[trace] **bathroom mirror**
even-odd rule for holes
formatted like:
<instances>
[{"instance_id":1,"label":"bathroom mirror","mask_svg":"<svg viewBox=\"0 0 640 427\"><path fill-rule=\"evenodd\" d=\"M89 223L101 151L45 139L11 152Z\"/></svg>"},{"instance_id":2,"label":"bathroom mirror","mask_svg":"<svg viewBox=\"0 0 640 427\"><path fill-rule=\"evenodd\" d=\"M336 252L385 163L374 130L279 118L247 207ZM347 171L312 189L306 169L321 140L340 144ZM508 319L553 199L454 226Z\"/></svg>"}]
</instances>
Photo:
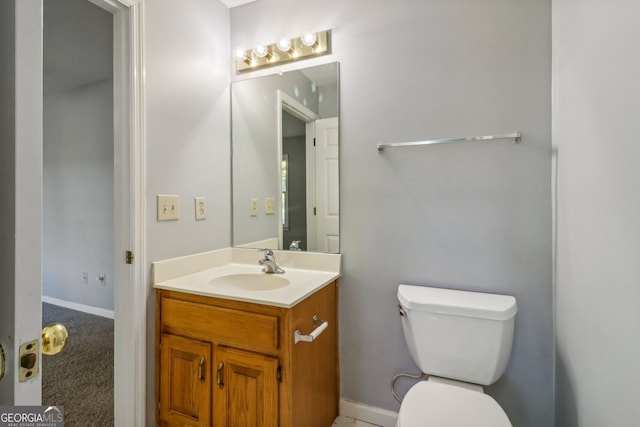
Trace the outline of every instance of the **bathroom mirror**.
<instances>
[{"instance_id":1,"label":"bathroom mirror","mask_svg":"<svg viewBox=\"0 0 640 427\"><path fill-rule=\"evenodd\" d=\"M339 253L339 105L338 62L234 82L231 88L232 116L232 246L280 249L303 250L334 253Z\"/></svg>"}]
</instances>

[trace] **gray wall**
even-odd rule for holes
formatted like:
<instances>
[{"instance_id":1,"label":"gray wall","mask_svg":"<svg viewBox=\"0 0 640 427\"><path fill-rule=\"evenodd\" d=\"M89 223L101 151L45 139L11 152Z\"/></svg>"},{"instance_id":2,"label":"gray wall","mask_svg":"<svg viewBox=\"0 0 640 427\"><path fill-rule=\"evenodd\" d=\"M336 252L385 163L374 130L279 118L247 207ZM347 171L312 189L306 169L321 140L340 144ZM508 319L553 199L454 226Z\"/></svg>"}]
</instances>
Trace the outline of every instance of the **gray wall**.
<instances>
[{"instance_id":1,"label":"gray wall","mask_svg":"<svg viewBox=\"0 0 640 427\"><path fill-rule=\"evenodd\" d=\"M557 427L637 426L640 415L637 387L640 382L640 342L638 338L640 329L640 244L640 169L637 164L640 159L640 83L640 60L636 53L640 51L640 3L624 0L601 2L554 0L553 17L553 72L554 86L553 139L557 154L557 262L556 295L557 367Z\"/></svg>"},{"instance_id":2,"label":"gray wall","mask_svg":"<svg viewBox=\"0 0 640 427\"><path fill-rule=\"evenodd\" d=\"M338 95L339 89L339 84L333 85L323 85L318 87L319 97L319 115L321 119L337 117L339 116L339 99Z\"/></svg>"},{"instance_id":3,"label":"gray wall","mask_svg":"<svg viewBox=\"0 0 640 427\"><path fill-rule=\"evenodd\" d=\"M145 1L145 91L147 158L147 242L149 262L229 246L230 241L229 86L229 63L230 59L228 9L216 0L193 0L177 2L173 0ZM173 222L156 222L156 194L178 194L181 198L181 219ZM208 219L196 222L194 199L197 195L207 197Z\"/></svg>"},{"instance_id":4,"label":"gray wall","mask_svg":"<svg viewBox=\"0 0 640 427\"><path fill-rule=\"evenodd\" d=\"M43 254L43 295L108 310L114 310L114 175L113 66L113 20L111 14L86 0L59 0L44 3L44 102L43 165L44 169ZM102 286L96 278L106 273L106 285ZM83 272L88 274L87 281L83 277Z\"/></svg>"},{"instance_id":5,"label":"gray wall","mask_svg":"<svg viewBox=\"0 0 640 427\"><path fill-rule=\"evenodd\" d=\"M43 295L77 303L110 310L114 309L114 278L113 169L113 82L110 80L50 95L44 97L44 198ZM96 278L105 272L107 276L106 286L99 285ZM83 280L82 272L88 273L88 284Z\"/></svg>"},{"instance_id":6,"label":"gray wall","mask_svg":"<svg viewBox=\"0 0 640 427\"><path fill-rule=\"evenodd\" d=\"M393 375L401 371L417 371L406 349L397 312L396 291L400 282L512 294L519 303L513 354L505 376L487 391L505 408L515 426L524 427L553 426L553 313L551 266L551 196L550 92L551 88L550 1L516 2L508 0L472 1L466 0L377 2L328 0L320 7L308 0L261 0L231 10L231 46L251 46L258 41L271 42L281 36L301 34L307 30L332 29L332 56L308 61L307 65L340 60L341 178L341 251L344 255L340 303L340 353L343 397L394 411L399 407L388 390ZM403 149L378 154L375 143L510 132L521 129L525 136L520 146L505 141Z\"/></svg>"},{"instance_id":7,"label":"gray wall","mask_svg":"<svg viewBox=\"0 0 640 427\"><path fill-rule=\"evenodd\" d=\"M230 169L229 64L231 56L229 45L229 12L225 6L214 0L146 0L144 10L145 86L147 173L147 220L146 241L148 262L230 246ZM149 284L147 319L147 425L154 425L155 411L155 297ZM156 194L178 194L181 198L181 219L173 222L156 222ZM195 221L195 196L207 197L208 219Z\"/></svg>"}]
</instances>

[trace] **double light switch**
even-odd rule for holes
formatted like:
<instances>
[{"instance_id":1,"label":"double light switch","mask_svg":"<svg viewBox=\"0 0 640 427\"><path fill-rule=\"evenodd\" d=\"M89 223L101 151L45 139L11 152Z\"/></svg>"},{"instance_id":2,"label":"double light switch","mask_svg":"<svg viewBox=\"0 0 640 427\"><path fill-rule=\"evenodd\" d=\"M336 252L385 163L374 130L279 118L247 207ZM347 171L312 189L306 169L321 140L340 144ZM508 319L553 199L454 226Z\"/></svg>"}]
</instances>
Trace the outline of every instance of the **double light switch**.
<instances>
[{"instance_id":1,"label":"double light switch","mask_svg":"<svg viewBox=\"0 0 640 427\"><path fill-rule=\"evenodd\" d=\"M179 195L157 195L157 221L170 221L179 219L180 214Z\"/></svg>"}]
</instances>

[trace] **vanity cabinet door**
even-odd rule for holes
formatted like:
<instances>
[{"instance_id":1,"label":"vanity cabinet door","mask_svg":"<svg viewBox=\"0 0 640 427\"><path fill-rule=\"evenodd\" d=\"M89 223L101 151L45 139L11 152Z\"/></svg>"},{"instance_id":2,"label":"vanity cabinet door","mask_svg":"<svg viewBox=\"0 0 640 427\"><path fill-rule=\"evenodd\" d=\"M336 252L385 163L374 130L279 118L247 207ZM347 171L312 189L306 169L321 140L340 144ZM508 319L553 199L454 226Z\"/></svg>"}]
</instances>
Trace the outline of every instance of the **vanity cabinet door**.
<instances>
[{"instance_id":1,"label":"vanity cabinet door","mask_svg":"<svg viewBox=\"0 0 640 427\"><path fill-rule=\"evenodd\" d=\"M160 423L164 426L211 426L211 392L212 388L211 373L211 343L199 341L175 335L163 333L161 337L160 364Z\"/></svg>"},{"instance_id":2,"label":"vanity cabinet door","mask_svg":"<svg viewBox=\"0 0 640 427\"><path fill-rule=\"evenodd\" d=\"M240 350L222 346L216 346L215 353L216 382L214 386L214 427L278 427L278 359L274 357Z\"/></svg>"}]
</instances>

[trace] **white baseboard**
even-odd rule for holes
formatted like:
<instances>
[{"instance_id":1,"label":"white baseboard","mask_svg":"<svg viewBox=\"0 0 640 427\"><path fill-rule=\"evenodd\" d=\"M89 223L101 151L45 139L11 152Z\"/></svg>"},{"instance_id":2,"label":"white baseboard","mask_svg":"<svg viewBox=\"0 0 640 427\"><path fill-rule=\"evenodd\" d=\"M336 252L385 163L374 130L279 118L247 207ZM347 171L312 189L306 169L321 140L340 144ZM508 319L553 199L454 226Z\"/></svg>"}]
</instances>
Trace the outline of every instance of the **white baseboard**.
<instances>
[{"instance_id":1,"label":"white baseboard","mask_svg":"<svg viewBox=\"0 0 640 427\"><path fill-rule=\"evenodd\" d=\"M111 319L115 318L114 311L102 308L90 306L73 302L63 300L56 298L42 295L42 301L51 304L71 309L78 311L103 317Z\"/></svg>"},{"instance_id":2,"label":"white baseboard","mask_svg":"<svg viewBox=\"0 0 640 427\"><path fill-rule=\"evenodd\" d=\"M348 400L349 399L341 398L340 403L340 415L346 416L358 420L384 427L395 427L398 414L395 412L372 406Z\"/></svg>"}]
</instances>

